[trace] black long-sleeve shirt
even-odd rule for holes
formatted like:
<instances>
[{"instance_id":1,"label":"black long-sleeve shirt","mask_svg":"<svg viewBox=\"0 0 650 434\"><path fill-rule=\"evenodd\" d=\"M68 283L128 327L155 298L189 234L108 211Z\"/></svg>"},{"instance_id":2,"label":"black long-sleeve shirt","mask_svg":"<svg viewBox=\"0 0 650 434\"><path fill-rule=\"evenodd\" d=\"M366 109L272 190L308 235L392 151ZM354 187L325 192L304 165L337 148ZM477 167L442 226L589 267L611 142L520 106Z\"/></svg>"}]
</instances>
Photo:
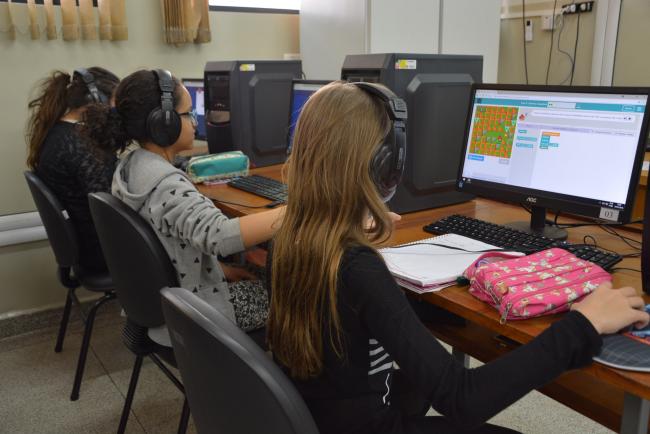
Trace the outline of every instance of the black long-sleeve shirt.
<instances>
[{"instance_id":1,"label":"black long-sleeve shirt","mask_svg":"<svg viewBox=\"0 0 650 434\"><path fill-rule=\"evenodd\" d=\"M41 154L35 172L47 186L51 188L69 214L76 230L80 251L80 265L85 268L96 271L106 270L106 265L89 209L88 194L94 192L110 192L111 183L117 160L114 154L106 154L99 150L91 149L79 136L73 123L59 121L51 129L43 142Z\"/></svg>"},{"instance_id":2,"label":"black long-sleeve shirt","mask_svg":"<svg viewBox=\"0 0 650 434\"><path fill-rule=\"evenodd\" d=\"M391 405L391 382L393 375L393 361L397 362L403 374L431 404L433 408L460 427L473 427L481 424L532 390L548 383L564 371L588 364L601 347L602 340L588 320L578 312L569 313L529 343L492 362L475 369L466 369L444 349L418 319L379 256L370 249L361 247L347 250L341 265L337 300L343 336L343 358L336 357L328 336L323 336L324 356L324 369L318 377L305 381L293 380L305 400L322 434L365 433L402 433L405 415Z\"/></svg>"}]
</instances>

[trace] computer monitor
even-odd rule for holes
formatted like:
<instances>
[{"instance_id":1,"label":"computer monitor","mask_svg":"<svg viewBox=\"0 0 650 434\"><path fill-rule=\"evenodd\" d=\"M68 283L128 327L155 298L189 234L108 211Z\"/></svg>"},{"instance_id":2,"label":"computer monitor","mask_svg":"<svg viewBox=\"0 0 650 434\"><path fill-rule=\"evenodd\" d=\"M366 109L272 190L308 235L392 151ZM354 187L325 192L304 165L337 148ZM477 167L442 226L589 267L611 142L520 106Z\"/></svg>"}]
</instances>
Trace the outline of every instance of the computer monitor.
<instances>
[{"instance_id":1,"label":"computer monitor","mask_svg":"<svg viewBox=\"0 0 650 434\"><path fill-rule=\"evenodd\" d=\"M532 210L531 221L512 224L515 228L557 239L566 239L566 231L546 225L546 208L615 223L629 223L645 149L648 126L650 88L527 86L474 84L472 88L462 157L457 182L457 189L497 200L515 202L530 206Z\"/></svg>"},{"instance_id":2,"label":"computer monitor","mask_svg":"<svg viewBox=\"0 0 650 434\"><path fill-rule=\"evenodd\" d=\"M192 101L192 108L196 111L198 124L195 134L195 139L200 140L206 140L205 110L204 109L204 83L202 79L182 79L182 84L186 87L190 94Z\"/></svg>"},{"instance_id":3,"label":"computer monitor","mask_svg":"<svg viewBox=\"0 0 650 434\"><path fill-rule=\"evenodd\" d=\"M291 102L289 116L288 137L287 144L288 142L287 153L291 153L293 136L295 127L303 107L311 95L330 82L331 81L313 80L293 80L291 92Z\"/></svg>"}]
</instances>

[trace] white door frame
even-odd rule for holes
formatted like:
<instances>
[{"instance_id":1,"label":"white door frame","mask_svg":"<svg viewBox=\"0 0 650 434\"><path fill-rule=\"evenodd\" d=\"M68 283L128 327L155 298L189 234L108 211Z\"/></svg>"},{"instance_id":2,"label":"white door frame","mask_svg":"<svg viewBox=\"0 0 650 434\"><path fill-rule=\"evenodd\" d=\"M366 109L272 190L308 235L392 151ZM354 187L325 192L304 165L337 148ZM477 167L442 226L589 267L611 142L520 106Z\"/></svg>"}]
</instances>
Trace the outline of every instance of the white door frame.
<instances>
[{"instance_id":1,"label":"white door frame","mask_svg":"<svg viewBox=\"0 0 650 434\"><path fill-rule=\"evenodd\" d=\"M613 81L616 48L619 22L622 0L601 0L597 2L596 11L596 18L592 59L591 81L591 85L598 86L611 86Z\"/></svg>"}]
</instances>

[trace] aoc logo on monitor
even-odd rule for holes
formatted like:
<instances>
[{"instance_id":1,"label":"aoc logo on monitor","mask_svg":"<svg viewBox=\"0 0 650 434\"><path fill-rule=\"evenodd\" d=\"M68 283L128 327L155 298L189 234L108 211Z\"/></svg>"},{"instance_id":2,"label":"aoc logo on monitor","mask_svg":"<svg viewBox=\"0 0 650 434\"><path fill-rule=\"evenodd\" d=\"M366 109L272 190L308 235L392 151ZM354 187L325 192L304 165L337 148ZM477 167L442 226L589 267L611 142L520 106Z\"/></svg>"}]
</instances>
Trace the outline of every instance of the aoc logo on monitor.
<instances>
[{"instance_id":1,"label":"aoc logo on monitor","mask_svg":"<svg viewBox=\"0 0 650 434\"><path fill-rule=\"evenodd\" d=\"M537 198L535 197L527 197L526 200L528 203L536 204L537 202Z\"/></svg>"}]
</instances>

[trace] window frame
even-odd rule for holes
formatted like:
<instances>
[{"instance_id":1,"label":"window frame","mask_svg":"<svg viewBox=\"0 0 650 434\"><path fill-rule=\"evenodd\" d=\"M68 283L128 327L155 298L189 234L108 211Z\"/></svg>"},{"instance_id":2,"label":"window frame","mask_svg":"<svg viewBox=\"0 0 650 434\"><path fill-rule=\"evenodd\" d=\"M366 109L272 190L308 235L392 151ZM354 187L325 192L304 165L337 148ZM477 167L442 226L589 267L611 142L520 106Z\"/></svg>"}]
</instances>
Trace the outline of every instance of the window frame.
<instances>
[{"instance_id":1,"label":"window frame","mask_svg":"<svg viewBox=\"0 0 650 434\"><path fill-rule=\"evenodd\" d=\"M286 9L266 8L256 7L234 6L225 6L209 5L209 10L212 11L237 12L250 13L260 13L283 14L299 14L301 11L294 9ZM12 4L26 4L28 0L12 0ZM53 0L53 6L60 6L60 0ZM38 5L43 5L43 0L37 0L34 2ZM97 8L97 0L93 0L93 6ZM0 3L6 3L8 0L0 0Z\"/></svg>"},{"instance_id":2,"label":"window frame","mask_svg":"<svg viewBox=\"0 0 650 434\"><path fill-rule=\"evenodd\" d=\"M209 3L209 10L212 11L237 12L250 13L260 13L283 14L299 14L301 10L297 9L285 9L269 8L259 7L237 6L225 6L213 5Z\"/></svg>"}]
</instances>

